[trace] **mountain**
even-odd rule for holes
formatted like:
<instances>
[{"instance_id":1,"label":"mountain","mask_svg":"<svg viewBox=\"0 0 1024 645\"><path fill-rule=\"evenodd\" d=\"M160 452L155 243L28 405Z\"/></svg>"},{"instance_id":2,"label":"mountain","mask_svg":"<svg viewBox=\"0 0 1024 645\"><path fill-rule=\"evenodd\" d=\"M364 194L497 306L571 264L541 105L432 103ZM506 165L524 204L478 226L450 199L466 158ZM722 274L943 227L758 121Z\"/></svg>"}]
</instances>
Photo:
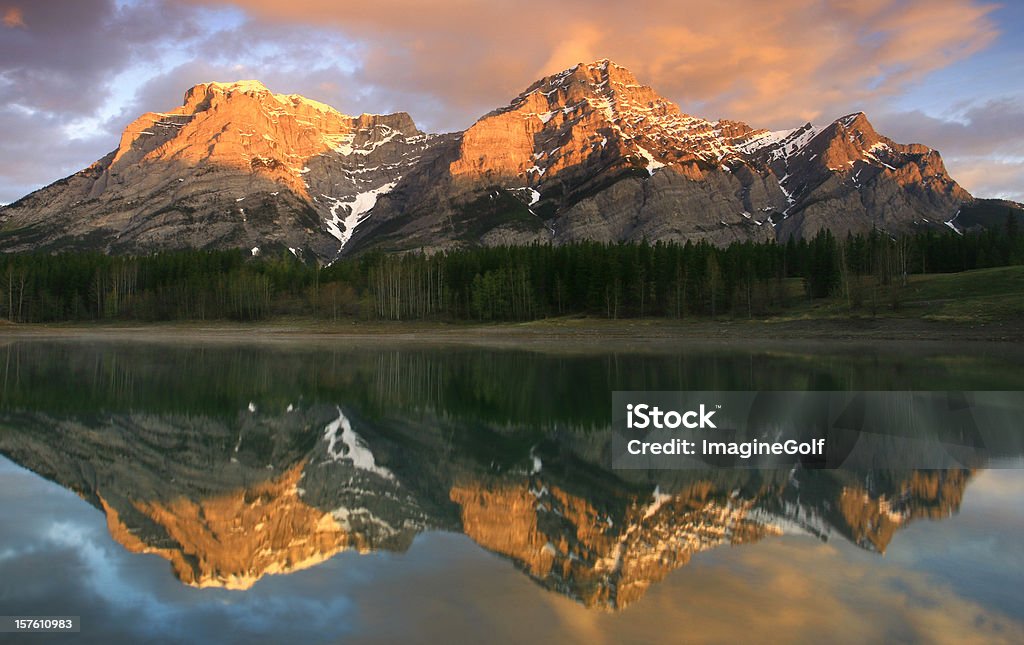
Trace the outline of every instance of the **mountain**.
<instances>
[{"instance_id":1,"label":"mountain","mask_svg":"<svg viewBox=\"0 0 1024 645\"><path fill-rule=\"evenodd\" d=\"M883 553L896 532L918 517L945 518L958 509L972 473L962 470L859 473L795 469L791 472L734 471L667 473L654 489L626 481L599 462L582 458L591 446L607 442L609 435L571 432L550 438L529 454L511 455L499 445L510 430L474 422L461 429L443 416L420 412L369 421L348 407L319 405L276 408L260 403L226 418L196 414L106 413L82 418L26 409L0 411L0 454L71 490L104 513L111 537L131 552L160 555L182 583L197 587L250 588L266 575L286 574L314 566L343 551L406 551L418 534L427 531L462 532L483 548L506 558L536 583L592 608L623 610L698 553L726 545L740 545L788 533L807 534L824 541L840 536L869 551ZM496 468L496 460L509 462L510 468Z\"/></svg>"},{"instance_id":2,"label":"mountain","mask_svg":"<svg viewBox=\"0 0 1024 645\"><path fill-rule=\"evenodd\" d=\"M920 144L901 145L877 133L863 113L849 114L820 129L808 123L791 130L769 131L728 120L711 121L688 115L611 60L577 66L535 82L507 105L484 116L461 134L424 135L407 114L347 116L302 96L275 94L256 81L200 84L187 91L183 105L169 113L146 113L127 128L117 149L88 168L0 209L0 249L11 251L87 248L116 253L191 247L289 250L325 261L371 249L393 251L539 242L706 239L714 243L806 237L826 228L840 234L880 229L891 233L954 228L958 212L979 202L948 176L938 152Z\"/></svg>"},{"instance_id":3,"label":"mountain","mask_svg":"<svg viewBox=\"0 0 1024 645\"><path fill-rule=\"evenodd\" d=\"M125 129L118 148L88 168L20 200L0 212L8 250L98 248L115 253L181 248L244 248L256 250L264 246L308 251L319 257L333 257L364 214L373 207L375 197L389 190L407 169L424 156L443 138L421 133L407 114L346 116L321 103L295 95L274 94L257 81L200 84L187 91L182 106L168 113L145 113Z\"/></svg>"},{"instance_id":4,"label":"mountain","mask_svg":"<svg viewBox=\"0 0 1024 645\"><path fill-rule=\"evenodd\" d=\"M342 551L405 551L423 531L462 532L484 549L502 556L537 584L596 608L622 609L700 552L790 532L850 543L883 554L895 535L916 518L943 519L959 509L974 472L963 465L950 469L817 469L796 464L780 469L624 470L612 468L607 392L635 384L733 382L754 364L765 381L781 388L836 382L835 362L816 355L685 350L686 354L598 354L568 358L564 353L386 346L279 348L247 346L93 342L82 343L7 343L0 369L0 454L72 491L103 514L112 537L131 552L159 554L182 584L245 589L265 577L311 567ZM947 360L916 355L916 361L866 359L844 363L842 377L875 382L950 382ZM1004 461L1021 457L1019 441L988 455ZM915 463L935 445L916 441L905 463Z\"/></svg>"}]
</instances>

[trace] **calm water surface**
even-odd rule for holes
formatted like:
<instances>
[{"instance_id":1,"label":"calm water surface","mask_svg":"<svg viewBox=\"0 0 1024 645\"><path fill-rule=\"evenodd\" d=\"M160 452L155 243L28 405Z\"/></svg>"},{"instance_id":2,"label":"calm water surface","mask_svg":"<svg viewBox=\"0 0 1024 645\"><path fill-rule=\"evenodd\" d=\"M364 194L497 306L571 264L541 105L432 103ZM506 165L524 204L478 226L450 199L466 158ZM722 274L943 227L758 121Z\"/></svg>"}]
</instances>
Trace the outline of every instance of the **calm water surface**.
<instances>
[{"instance_id":1,"label":"calm water surface","mask_svg":"<svg viewBox=\"0 0 1024 645\"><path fill-rule=\"evenodd\" d=\"M929 470L636 472L610 470L610 395L613 390L789 390L816 389L1024 390L1024 361L1012 347L935 348L897 346L757 349L745 347L687 348L658 353L581 351L570 354L449 347L255 346L30 341L0 345L0 614L81 615L82 634L22 636L20 642L580 642L1024 642L1024 469Z\"/></svg>"}]
</instances>

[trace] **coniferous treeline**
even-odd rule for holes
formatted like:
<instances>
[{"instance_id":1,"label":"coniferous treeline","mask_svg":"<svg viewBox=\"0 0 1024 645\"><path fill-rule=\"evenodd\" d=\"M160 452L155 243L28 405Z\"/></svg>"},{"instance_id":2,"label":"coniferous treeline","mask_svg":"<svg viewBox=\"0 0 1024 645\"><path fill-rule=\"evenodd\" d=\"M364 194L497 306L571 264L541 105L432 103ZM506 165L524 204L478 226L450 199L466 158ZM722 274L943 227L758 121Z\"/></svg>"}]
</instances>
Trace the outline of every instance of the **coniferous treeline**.
<instances>
[{"instance_id":1,"label":"coniferous treeline","mask_svg":"<svg viewBox=\"0 0 1024 645\"><path fill-rule=\"evenodd\" d=\"M96 320L257 320L276 315L407 320L515 321L574 314L608 317L766 316L793 305L792 278L802 278L803 291L796 299L843 297L852 309L897 305L908 274L949 272L1024 263L1024 240L1011 217L1003 230L961 236L931 232L896 239L877 232L838 239L826 230L811 239L780 244L743 242L720 248L704 243L587 243L468 249L430 255L412 253L401 255L369 254L321 268L300 261L286 251L274 257L252 257L240 251L182 251L143 256L109 256L98 253L0 255L0 317L17 323Z\"/></svg>"}]
</instances>

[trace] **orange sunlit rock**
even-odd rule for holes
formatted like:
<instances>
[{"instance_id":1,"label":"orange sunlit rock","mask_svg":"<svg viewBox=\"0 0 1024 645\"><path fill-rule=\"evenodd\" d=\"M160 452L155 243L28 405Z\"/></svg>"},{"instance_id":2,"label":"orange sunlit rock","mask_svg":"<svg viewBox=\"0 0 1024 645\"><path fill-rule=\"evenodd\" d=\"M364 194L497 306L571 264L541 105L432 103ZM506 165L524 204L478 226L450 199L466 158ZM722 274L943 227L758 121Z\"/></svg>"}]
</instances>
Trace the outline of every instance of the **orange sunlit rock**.
<instances>
[{"instance_id":1,"label":"orange sunlit rock","mask_svg":"<svg viewBox=\"0 0 1024 645\"><path fill-rule=\"evenodd\" d=\"M674 495L656 495L653 501L633 499L622 517L614 518L598 510L589 501L556 487L500 484L482 485L476 483L453 486L449 497L460 506L463 531L483 547L508 557L542 585L575 598L587 606L619 610L641 598L651 584L663 579L669 572L687 564L693 554L721 544L752 542L778 530L744 520L749 503L726 504L711 498L712 484L701 482Z\"/></svg>"},{"instance_id":2,"label":"orange sunlit rock","mask_svg":"<svg viewBox=\"0 0 1024 645\"><path fill-rule=\"evenodd\" d=\"M155 553L169 560L177 577L190 586L248 589L265 575L291 572L311 567L350 547L363 547L360 537L347 532L333 516L309 506L300 498L297 485L305 463L299 463L277 478L258 484L252 488L218 496L197 502L183 498L169 502L141 501L135 503L136 509L163 529L175 543L175 547L157 547L143 543L122 523L116 510L103 501L109 530L114 538L132 552Z\"/></svg>"}]
</instances>

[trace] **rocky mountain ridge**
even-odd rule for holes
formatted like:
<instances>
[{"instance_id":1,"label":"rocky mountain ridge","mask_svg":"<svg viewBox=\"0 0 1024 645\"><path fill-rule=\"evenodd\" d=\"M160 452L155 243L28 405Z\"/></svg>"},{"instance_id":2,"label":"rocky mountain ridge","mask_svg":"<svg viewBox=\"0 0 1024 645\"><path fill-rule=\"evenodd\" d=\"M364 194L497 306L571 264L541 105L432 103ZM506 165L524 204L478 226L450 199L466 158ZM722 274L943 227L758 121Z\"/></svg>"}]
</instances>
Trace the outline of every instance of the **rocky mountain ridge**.
<instances>
[{"instance_id":1,"label":"rocky mountain ridge","mask_svg":"<svg viewBox=\"0 0 1024 645\"><path fill-rule=\"evenodd\" d=\"M865 474L795 469L789 473L694 472L675 482L680 473L666 472L659 484L631 483L584 457L592 445L608 441L606 432L565 433L496 469L494 455L477 454L478 448L453 439L451 421L422 412L369 422L350 407L289 405L282 410L251 403L231 419L192 414L113 413L87 419L26 410L0 412L0 454L72 490L104 513L111 536L129 551L163 556L180 582L197 587L250 588L266 575L285 574L317 565L342 551L405 551L419 532L440 530L464 533L483 548L505 557L538 584L593 608L619 610L640 599L650 586L689 562L694 554L721 546L745 544L786 533L810 534L824 541L839 536L871 551L883 552L896 532L916 517L945 517L958 508L971 474L962 470L892 473L880 479ZM475 431L508 432L474 423Z\"/></svg>"},{"instance_id":2,"label":"rocky mountain ridge","mask_svg":"<svg viewBox=\"0 0 1024 645\"><path fill-rule=\"evenodd\" d=\"M13 251L35 248L100 248L109 252L143 252L171 248L247 248L257 255L261 246L274 245L324 258L334 257L362 216L373 207L375 197L392 188L406 167L415 164L441 138L420 132L407 114L346 116L326 105L295 95L274 94L257 81L199 84L187 92L182 106L168 113L146 113L126 128L117 149L85 170L30 195L0 212L6 228L16 226Z\"/></svg>"},{"instance_id":3,"label":"rocky mountain ridge","mask_svg":"<svg viewBox=\"0 0 1024 645\"><path fill-rule=\"evenodd\" d=\"M877 133L863 113L853 113L820 128L807 124L785 131L759 130L741 122L692 117L636 79L630 71L606 59L577 66L536 81L506 106L490 112L460 134L432 135L419 131L408 114L346 116L324 104L296 95L275 94L256 81L199 84L188 91L181 106L169 112L144 114L126 129L116 150L86 169L0 209L0 248L7 251L85 249L135 253L177 248L289 249L296 255L325 262L370 249L396 251L539 242L706 239L715 244L812 236L824 227L840 234L880 229L893 234L929 229L956 230L957 212L976 201L948 175L938 152L920 144L901 145Z\"/></svg>"}]
</instances>

